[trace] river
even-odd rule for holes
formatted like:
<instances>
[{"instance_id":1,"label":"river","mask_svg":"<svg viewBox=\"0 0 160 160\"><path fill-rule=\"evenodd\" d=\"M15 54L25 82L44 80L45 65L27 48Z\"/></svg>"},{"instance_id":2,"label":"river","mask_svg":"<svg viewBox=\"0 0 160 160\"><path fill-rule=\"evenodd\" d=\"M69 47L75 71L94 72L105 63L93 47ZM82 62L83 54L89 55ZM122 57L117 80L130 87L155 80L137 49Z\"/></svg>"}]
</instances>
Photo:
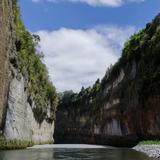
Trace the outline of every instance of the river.
<instances>
[{"instance_id":1,"label":"river","mask_svg":"<svg viewBox=\"0 0 160 160\"><path fill-rule=\"evenodd\" d=\"M40 146L35 146L35 147L24 150L1 151L0 152L0 160L153 160L142 153L135 151L131 149L124 149L120 148L108 147L92 145L44 145Z\"/></svg>"}]
</instances>

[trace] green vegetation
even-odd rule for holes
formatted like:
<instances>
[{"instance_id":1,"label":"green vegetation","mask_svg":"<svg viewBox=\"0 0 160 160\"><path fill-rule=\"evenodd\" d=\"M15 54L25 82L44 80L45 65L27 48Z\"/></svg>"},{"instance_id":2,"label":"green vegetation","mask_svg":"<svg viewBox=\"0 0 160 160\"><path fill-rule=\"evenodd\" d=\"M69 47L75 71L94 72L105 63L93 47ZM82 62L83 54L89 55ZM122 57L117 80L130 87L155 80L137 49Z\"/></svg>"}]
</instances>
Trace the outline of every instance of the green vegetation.
<instances>
[{"instance_id":1,"label":"green vegetation","mask_svg":"<svg viewBox=\"0 0 160 160\"><path fill-rule=\"evenodd\" d=\"M0 136L0 150L6 150L21 149L25 149L25 148L33 146L35 144L33 142L27 141L13 140L5 139L4 137Z\"/></svg>"},{"instance_id":2,"label":"green vegetation","mask_svg":"<svg viewBox=\"0 0 160 160\"><path fill-rule=\"evenodd\" d=\"M6 139L1 133L0 135L0 150L11 150L22 149L26 149L27 147L31 147L35 145L51 144L53 144L53 141L36 142L22 140L12 139Z\"/></svg>"},{"instance_id":3,"label":"green vegetation","mask_svg":"<svg viewBox=\"0 0 160 160\"><path fill-rule=\"evenodd\" d=\"M145 29L140 30L138 33L136 33L130 37L130 39L125 43L123 51L122 50L123 56L127 56L128 58L132 53L133 55L133 52L137 49L138 49L139 46L141 42L141 40L143 37L145 33Z\"/></svg>"},{"instance_id":4,"label":"green vegetation","mask_svg":"<svg viewBox=\"0 0 160 160\"><path fill-rule=\"evenodd\" d=\"M52 121L55 117L55 112L58 101L56 90L49 79L48 73L45 65L42 63L43 53L39 52L36 48L40 40L39 36L35 35L31 35L25 28L20 18L20 14L19 9L17 6L17 1L13 0L14 16L15 31L16 31L15 54L17 54L18 60L13 59L12 62L14 66L19 68L24 77L27 82L26 91L27 89L28 95L28 100L31 105L32 105L33 100L35 102L36 106L33 111L34 111L35 117L37 121L41 123L47 115L48 106L50 105L51 107L51 117L48 118L49 121Z\"/></svg>"},{"instance_id":5,"label":"green vegetation","mask_svg":"<svg viewBox=\"0 0 160 160\"><path fill-rule=\"evenodd\" d=\"M75 93L71 90L72 91L66 91L61 95L60 96L60 106L70 107L73 106L78 106L76 107L83 105L83 108L89 108L91 105L93 100L94 102L95 100L95 99L98 93L99 93L100 87L100 81L98 78L97 80L93 86L92 85L92 89L91 87L86 88L82 87L80 92L79 93Z\"/></svg>"},{"instance_id":6,"label":"green vegetation","mask_svg":"<svg viewBox=\"0 0 160 160\"><path fill-rule=\"evenodd\" d=\"M145 140L147 141L142 141L137 144L140 145L151 145L155 144L156 145L160 145L160 140Z\"/></svg>"}]
</instances>

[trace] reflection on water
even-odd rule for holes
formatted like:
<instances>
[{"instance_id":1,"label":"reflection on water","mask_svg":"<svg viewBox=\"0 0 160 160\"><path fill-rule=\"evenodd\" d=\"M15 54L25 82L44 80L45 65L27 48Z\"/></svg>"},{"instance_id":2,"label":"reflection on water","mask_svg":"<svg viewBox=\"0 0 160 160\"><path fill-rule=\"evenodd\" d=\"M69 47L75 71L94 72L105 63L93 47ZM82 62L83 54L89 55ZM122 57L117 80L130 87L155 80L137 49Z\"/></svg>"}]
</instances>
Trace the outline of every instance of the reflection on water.
<instances>
[{"instance_id":1,"label":"reflection on water","mask_svg":"<svg viewBox=\"0 0 160 160\"><path fill-rule=\"evenodd\" d=\"M22 150L12 151L0 151L0 160L83 160L81 159L86 160L152 160L152 159L143 154L130 149L126 149L108 148L91 148L82 147L78 148L77 145L75 149L74 146L72 148L64 148L64 146L62 146L63 148L58 147L50 148L38 148Z\"/></svg>"}]
</instances>

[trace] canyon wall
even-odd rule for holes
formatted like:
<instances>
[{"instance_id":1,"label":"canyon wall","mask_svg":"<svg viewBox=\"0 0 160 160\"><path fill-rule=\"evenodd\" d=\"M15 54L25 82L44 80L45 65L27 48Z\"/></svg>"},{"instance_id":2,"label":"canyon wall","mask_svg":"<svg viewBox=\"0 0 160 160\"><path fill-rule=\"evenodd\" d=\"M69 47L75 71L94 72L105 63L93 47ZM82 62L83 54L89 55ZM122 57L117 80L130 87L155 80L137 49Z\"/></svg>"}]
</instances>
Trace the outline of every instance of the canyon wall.
<instances>
[{"instance_id":1,"label":"canyon wall","mask_svg":"<svg viewBox=\"0 0 160 160\"><path fill-rule=\"evenodd\" d=\"M4 0L0 0L0 129L1 131L4 126L4 121L6 109L6 104L8 91L9 81L9 57L11 52L12 46L12 37L12 15L10 14L10 10L12 13L12 2Z\"/></svg>"},{"instance_id":2,"label":"canyon wall","mask_svg":"<svg viewBox=\"0 0 160 160\"><path fill-rule=\"evenodd\" d=\"M25 83L24 79L22 75L17 75L10 81L9 92L7 102L7 112L5 120L4 135L9 139L15 139L19 140L32 141L36 143L46 143L53 142L54 126L54 120L52 123L48 123L46 119L44 119L42 123L37 122L34 116L34 114L32 108L36 107L34 104L31 106L28 101L28 96L24 89L25 87ZM48 107L48 111L49 113L49 109Z\"/></svg>"},{"instance_id":3,"label":"canyon wall","mask_svg":"<svg viewBox=\"0 0 160 160\"><path fill-rule=\"evenodd\" d=\"M152 22L147 24L145 29L142 30L131 37L129 41L125 45L121 57L116 64L109 69L101 82L97 82L90 88L82 89L79 94L72 93L67 97L63 95L58 109L55 132L56 143L88 143L119 146L133 146L137 144L139 140L160 138L160 64L160 14Z\"/></svg>"},{"instance_id":4,"label":"canyon wall","mask_svg":"<svg viewBox=\"0 0 160 160\"><path fill-rule=\"evenodd\" d=\"M25 29L22 23L19 18L19 13L16 0L0 0L0 129L1 131L0 135L4 136L8 139L15 139L25 141L31 141L37 143L46 143L53 142L54 126L54 116L56 108L56 104L50 102L54 100L51 94L41 102L41 105L38 105L38 102L41 101L41 97L36 103L36 97L39 96L43 89L38 92L32 89L35 87L29 76L31 71L32 71L35 76L34 70L27 70L29 65L33 65L34 61L27 66L23 65L23 61L26 56L27 58L31 57L33 61L34 56L35 58L36 64L42 68L46 78L42 77L37 71L37 78L39 75L43 78L41 86L48 87L46 82L51 86L47 90L52 89L52 85L48 80L47 72L45 69L44 64L42 64L39 58L35 53L34 44L30 34ZM27 46L27 42L25 38L26 34L29 40L31 49ZM22 60L20 54L24 53L25 50L25 56ZM36 78L32 76L32 80L38 80ZM22 46L24 42L26 46ZM56 100L56 93L54 93ZM26 47L26 50L23 48ZM43 103L45 106L44 108ZM41 70L38 71L41 72ZM52 98L52 100L49 99Z\"/></svg>"}]
</instances>

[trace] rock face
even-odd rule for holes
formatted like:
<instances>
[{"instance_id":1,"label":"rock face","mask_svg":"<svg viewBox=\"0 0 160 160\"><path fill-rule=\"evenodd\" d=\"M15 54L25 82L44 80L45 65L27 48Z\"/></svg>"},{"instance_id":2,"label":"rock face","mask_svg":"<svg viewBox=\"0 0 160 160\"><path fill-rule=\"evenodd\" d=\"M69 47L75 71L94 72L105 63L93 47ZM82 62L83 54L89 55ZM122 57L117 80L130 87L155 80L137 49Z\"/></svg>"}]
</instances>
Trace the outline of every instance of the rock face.
<instances>
[{"instance_id":1,"label":"rock face","mask_svg":"<svg viewBox=\"0 0 160 160\"><path fill-rule=\"evenodd\" d=\"M53 141L54 123L55 122L49 123L45 120L40 124L35 120L32 108L36 106L31 106L27 101L28 96L24 90L25 86L24 85L25 83L23 78L24 77L19 75L17 80L17 77L11 80L9 91L8 101L7 102L8 104L5 127L4 130L4 134L7 138L12 139L24 140L31 141L38 143L45 142L51 142Z\"/></svg>"},{"instance_id":2,"label":"rock face","mask_svg":"<svg viewBox=\"0 0 160 160\"><path fill-rule=\"evenodd\" d=\"M11 38L13 33L12 30L12 20L13 20L11 15L10 12L12 12L12 2L7 0L0 0L0 129L1 131L4 126L4 121L6 109L6 103L8 91L9 81L9 56L11 52L12 44L12 38Z\"/></svg>"},{"instance_id":3,"label":"rock face","mask_svg":"<svg viewBox=\"0 0 160 160\"><path fill-rule=\"evenodd\" d=\"M153 145L149 144L151 145L138 145L133 148L134 150L145 153L146 154L150 157L152 157L158 159L160 158L160 145Z\"/></svg>"},{"instance_id":4,"label":"rock face","mask_svg":"<svg viewBox=\"0 0 160 160\"><path fill-rule=\"evenodd\" d=\"M135 146L139 140L145 139L160 138L160 65L160 16L158 15L153 21L152 23L147 24L145 29L134 35L131 38L125 45L122 56L119 60L106 74L99 85L97 91L95 91L96 83L91 89L89 88L83 90L78 94L72 94L67 102L62 98L57 114L55 134L56 142L59 143L86 143L107 144L117 146Z\"/></svg>"},{"instance_id":5,"label":"rock face","mask_svg":"<svg viewBox=\"0 0 160 160\"><path fill-rule=\"evenodd\" d=\"M15 44L16 40L16 34L13 13L14 4L16 4L16 0L0 0L0 135L2 134L8 139L15 139L19 140L32 141L36 143L44 143L53 142L54 126L54 121L53 117L51 118L50 110L51 108L49 104L47 108L48 112L47 116L42 119L44 121L38 122L33 111L37 107L35 102L33 98L29 97L27 90L27 88L30 84L27 80L27 74L24 78L20 70L17 53L15 48L16 48Z\"/></svg>"}]
</instances>

